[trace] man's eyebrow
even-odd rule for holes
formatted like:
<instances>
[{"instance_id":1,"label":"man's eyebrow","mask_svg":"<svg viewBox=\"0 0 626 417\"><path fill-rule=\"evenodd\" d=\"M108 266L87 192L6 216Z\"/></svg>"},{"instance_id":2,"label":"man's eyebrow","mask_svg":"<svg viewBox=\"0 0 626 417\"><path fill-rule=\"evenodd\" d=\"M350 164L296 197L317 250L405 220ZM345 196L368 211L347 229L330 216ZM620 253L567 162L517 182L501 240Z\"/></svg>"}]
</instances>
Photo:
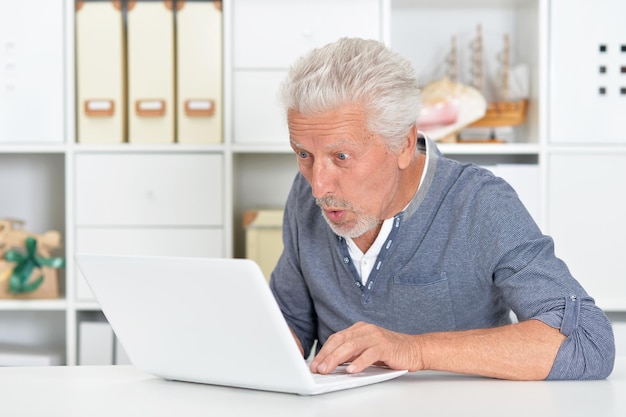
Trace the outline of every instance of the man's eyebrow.
<instances>
[{"instance_id":1,"label":"man's eyebrow","mask_svg":"<svg viewBox=\"0 0 626 417\"><path fill-rule=\"evenodd\" d=\"M319 152L325 153L348 152L355 152L354 147L355 145L358 146L358 143L354 140L350 138L344 138L331 143L326 145L323 149L319 149ZM312 154L312 151L308 149L305 145L297 142L293 139L290 138L290 144L292 148L296 153L301 152L305 152L308 154Z\"/></svg>"},{"instance_id":2,"label":"man's eyebrow","mask_svg":"<svg viewBox=\"0 0 626 417\"><path fill-rule=\"evenodd\" d=\"M292 146L299 149L303 149L304 147L304 146L298 143L293 140L290 139L290 142L291 146Z\"/></svg>"}]
</instances>

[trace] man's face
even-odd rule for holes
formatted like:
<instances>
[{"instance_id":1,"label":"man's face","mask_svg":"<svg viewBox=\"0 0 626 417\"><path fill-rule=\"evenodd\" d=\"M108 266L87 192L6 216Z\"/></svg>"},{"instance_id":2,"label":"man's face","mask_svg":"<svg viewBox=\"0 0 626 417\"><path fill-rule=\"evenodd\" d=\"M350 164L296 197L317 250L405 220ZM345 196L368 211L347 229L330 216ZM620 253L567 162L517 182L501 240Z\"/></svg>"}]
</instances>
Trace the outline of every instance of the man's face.
<instances>
[{"instance_id":1,"label":"man's face","mask_svg":"<svg viewBox=\"0 0 626 417\"><path fill-rule=\"evenodd\" d=\"M382 138L368 131L366 116L361 109L354 107L344 107L337 110L308 117L293 111L288 113L288 121L291 145L297 157L300 171L311 185L313 196L322 209L324 217L335 233L345 237L357 237L376 226L379 222L396 214L394 204L399 182L398 156L389 150Z\"/></svg>"}]
</instances>

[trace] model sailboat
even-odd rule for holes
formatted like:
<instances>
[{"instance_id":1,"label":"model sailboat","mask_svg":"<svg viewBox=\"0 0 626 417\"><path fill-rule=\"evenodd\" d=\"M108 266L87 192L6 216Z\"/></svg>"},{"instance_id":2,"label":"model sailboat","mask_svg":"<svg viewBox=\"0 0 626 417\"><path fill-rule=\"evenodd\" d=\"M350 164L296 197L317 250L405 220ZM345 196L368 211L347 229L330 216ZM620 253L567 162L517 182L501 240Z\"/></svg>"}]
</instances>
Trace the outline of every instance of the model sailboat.
<instances>
[{"instance_id":1,"label":"model sailboat","mask_svg":"<svg viewBox=\"0 0 626 417\"><path fill-rule=\"evenodd\" d=\"M522 65L511 67L511 48L508 33L503 36L503 47L499 54L498 73L494 74L485 71L483 52L483 38L482 27L478 24L476 36L471 42L470 59L470 73L465 82L460 81L457 58L457 38L453 35L446 61L447 70L445 75L426 85L422 90L422 109L418 121L419 128L435 140L442 142L500 143L512 140L514 133L513 127L525 123L528 103L528 80L527 67Z\"/></svg>"},{"instance_id":2,"label":"model sailboat","mask_svg":"<svg viewBox=\"0 0 626 417\"><path fill-rule=\"evenodd\" d=\"M512 93L512 76L510 58L510 42L508 34L504 34L503 47L499 57L501 66L499 81L494 99L488 101L486 112L482 118L468 125L472 128L486 128L490 129L489 139L498 142L496 128L507 126L515 126L525 123L528 101L524 86L517 86L516 93ZM483 50L482 29L479 24L477 31L477 36L473 44L472 65L472 84L478 91L485 91L483 65Z\"/></svg>"},{"instance_id":3,"label":"model sailboat","mask_svg":"<svg viewBox=\"0 0 626 417\"><path fill-rule=\"evenodd\" d=\"M418 122L419 129L427 134L431 139L441 142L455 142L461 129L484 117L487 104L482 94L472 86L459 82L456 58L456 37L452 37L451 47L447 59L448 68L447 75L424 86L421 92L422 100L422 107Z\"/></svg>"}]
</instances>

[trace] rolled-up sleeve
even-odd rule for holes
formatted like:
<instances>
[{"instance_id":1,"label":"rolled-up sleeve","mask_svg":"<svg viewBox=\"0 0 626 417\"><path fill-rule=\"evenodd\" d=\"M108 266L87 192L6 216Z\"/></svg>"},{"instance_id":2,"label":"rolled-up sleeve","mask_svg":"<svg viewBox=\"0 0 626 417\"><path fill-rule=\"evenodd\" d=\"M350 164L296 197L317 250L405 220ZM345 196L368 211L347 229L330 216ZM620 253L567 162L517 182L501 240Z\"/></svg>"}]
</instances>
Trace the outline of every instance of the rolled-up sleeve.
<instances>
[{"instance_id":1,"label":"rolled-up sleeve","mask_svg":"<svg viewBox=\"0 0 626 417\"><path fill-rule=\"evenodd\" d=\"M575 379L579 380L600 379L607 378L613 369L615 357L615 344L611 325L607 317L595 304L593 299L572 294L563 300L563 305L558 309L563 313L554 315L552 319L540 316L536 318L554 327L558 327L566 338L560 348L550 373L546 379L552 380ZM562 317L558 324L558 315Z\"/></svg>"},{"instance_id":2,"label":"rolled-up sleeve","mask_svg":"<svg viewBox=\"0 0 626 417\"><path fill-rule=\"evenodd\" d=\"M589 296L576 280L571 277L564 266L559 267L558 259L544 260L553 267L553 274L548 277L543 274L531 274L532 280L521 271L510 278L510 284L517 280L515 295L508 298L520 321L532 319L541 321L558 330L566 337L559 350L547 379L552 380L580 380L605 379L612 371L615 359L615 343L611 324L605 313L595 303L594 299ZM536 257L535 262L542 263ZM529 283L520 285L520 281ZM534 269L532 266L525 269Z\"/></svg>"}]
</instances>

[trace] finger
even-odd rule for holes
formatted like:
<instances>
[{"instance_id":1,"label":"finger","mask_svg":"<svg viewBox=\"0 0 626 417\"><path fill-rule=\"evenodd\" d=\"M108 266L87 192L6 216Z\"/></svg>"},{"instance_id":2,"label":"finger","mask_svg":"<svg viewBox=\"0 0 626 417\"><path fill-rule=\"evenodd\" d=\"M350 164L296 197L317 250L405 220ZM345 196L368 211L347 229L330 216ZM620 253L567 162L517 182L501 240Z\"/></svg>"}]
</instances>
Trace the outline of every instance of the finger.
<instances>
[{"instance_id":1,"label":"finger","mask_svg":"<svg viewBox=\"0 0 626 417\"><path fill-rule=\"evenodd\" d=\"M319 352L315 356L313 360L310 365L310 370L317 373L321 373L318 369L319 366L334 349L340 344L339 340L341 337L341 332L337 332L339 333L332 334L322 346Z\"/></svg>"},{"instance_id":2,"label":"finger","mask_svg":"<svg viewBox=\"0 0 626 417\"><path fill-rule=\"evenodd\" d=\"M320 357L321 352L316 356L311 364L311 370L316 373L325 374L333 372L338 366L347 362L351 362L355 356L351 354L349 349L344 345L340 345L338 348Z\"/></svg>"},{"instance_id":3,"label":"finger","mask_svg":"<svg viewBox=\"0 0 626 417\"><path fill-rule=\"evenodd\" d=\"M335 370L337 366L347 362L350 362L359 355L362 349L353 339L341 337L334 337L332 341L327 342L313 360L311 364L311 370L318 373L325 374L329 373Z\"/></svg>"},{"instance_id":4,"label":"finger","mask_svg":"<svg viewBox=\"0 0 626 417\"><path fill-rule=\"evenodd\" d=\"M330 336L320 351L311 363L311 371L319 373L329 373L335 370L338 365L352 361L360 355L364 350L372 345L372 335L375 334L376 327L362 322L358 322L353 325Z\"/></svg>"},{"instance_id":5,"label":"finger","mask_svg":"<svg viewBox=\"0 0 626 417\"><path fill-rule=\"evenodd\" d=\"M366 349L359 355L352 360L351 363L345 370L349 373L357 373L361 372L368 367L378 363L382 363L379 352L374 347Z\"/></svg>"}]
</instances>

